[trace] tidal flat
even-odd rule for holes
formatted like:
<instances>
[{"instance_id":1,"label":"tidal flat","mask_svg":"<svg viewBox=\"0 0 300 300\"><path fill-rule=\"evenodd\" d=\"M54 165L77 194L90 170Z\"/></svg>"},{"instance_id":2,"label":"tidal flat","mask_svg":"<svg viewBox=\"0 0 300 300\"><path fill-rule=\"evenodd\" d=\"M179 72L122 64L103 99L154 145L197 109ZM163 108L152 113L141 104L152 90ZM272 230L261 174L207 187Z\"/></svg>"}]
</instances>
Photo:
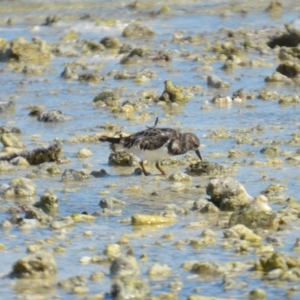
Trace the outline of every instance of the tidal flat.
<instances>
[{"instance_id":1,"label":"tidal flat","mask_svg":"<svg viewBox=\"0 0 300 300\"><path fill-rule=\"evenodd\" d=\"M300 4L297 0L275 1L154 1L62 1L58 2L29 0L25 1L2 1L0 5L0 75L1 79L0 114L0 281L1 297L8 299L134 299L169 300L178 299L197 300L220 299L299 299L300 265L300 198L299 194L300 140ZM202 163L194 153L171 157L160 162L168 176L162 176L152 163L146 165L152 175L144 176L135 157L129 153L111 150L108 144L99 141L100 136L126 136L153 125L158 116L158 125L196 134L201 142Z\"/></svg>"}]
</instances>

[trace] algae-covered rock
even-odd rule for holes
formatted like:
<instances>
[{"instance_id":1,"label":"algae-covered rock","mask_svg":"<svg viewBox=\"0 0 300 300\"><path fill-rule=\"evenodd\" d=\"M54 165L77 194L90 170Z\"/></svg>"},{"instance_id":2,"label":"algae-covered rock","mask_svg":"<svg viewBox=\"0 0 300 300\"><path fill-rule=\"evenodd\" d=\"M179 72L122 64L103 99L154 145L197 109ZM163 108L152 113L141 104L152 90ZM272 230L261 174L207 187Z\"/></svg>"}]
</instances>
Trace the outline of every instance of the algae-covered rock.
<instances>
[{"instance_id":1,"label":"algae-covered rock","mask_svg":"<svg viewBox=\"0 0 300 300\"><path fill-rule=\"evenodd\" d=\"M286 61L282 63L277 66L276 71L288 77L288 78L292 78L299 77L300 75L300 64L295 63L290 61Z\"/></svg>"},{"instance_id":2,"label":"algae-covered rock","mask_svg":"<svg viewBox=\"0 0 300 300\"><path fill-rule=\"evenodd\" d=\"M104 251L104 254L110 259L114 259L121 256L121 250L120 245L116 244L109 244L107 245L106 246L106 247Z\"/></svg>"},{"instance_id":3,"label":"algae-covered rock","mask_svg":"<svg viewBox=\"0 0 300 300\"><path fill-rule=\"evenodd\" d=\"M286 31L281 34L271 37L269 41L268 42L268 46L272 48L274 48L277 46L284 47L282 46L291 47L296 47L300 42L300 31L288 24L286 24L285 27Z\"/></svg>"},{"instance_id":4,"label":"algae-covered rock","mask_svg":"<svg viewBox=\"0 0 300 300\"><path fill-rule=\"evenodd\" d=\"M211 179L206 189L206 193L211 197L210 201L211 201L222 210L228 210L232 211L238 209L243 206L247 204L252 198L247 192L243 185L234 179L229 177L225 177L223 178L219 178Z\"/></svg>"},{"instance_id":5,"label":"algae-covered rock","mask_svg":"<svg viewBox=\"0 0 300 300\"><path fill-rule=\"evenodd\" d=\"M32 61L39 62L48 61L51 57L51 53L50 48L47 44L47 43L41 40L37 39L33 39L33 40L32 44L23 37L19 37L15 39L10 43L12 57L18 60L19 61Z\"/></svg>"},{"instance_id":6,"label":"algae-covered rock","mask_svg":"<svg viewBox=\"0 0 300 300\"><path fill-rule=\"evenodd\" d=\"M191 182L192 180L191 176L190 176L179 171L174 172L176 173L171 174L168 178L170 181L179 182Z\"/></svg>"},{"instance_id":7,"label":"algae-covered rock","mask_svg":"<svg viewBox=\"0 0 300 300\"><path fill-rule=\"evenodd\" d=\"M9 161L14 158L18 156L24 157L31 165L38 165L45 162L50 162L57 161L59 158L62 152L62 145L61 141L57 140L46 147L45 146L38 148L37 148L31 151L28 151L14 152L0 157L0 160L7 160Z\"/></svg>"},{"instance_id":8,"label":"algae-covered rock","mask_svg":"<svg viewBox=\"0 0 300 300\"><path fill-rule=\"evenodd\" d=\"M36 193L36 187L34 183L34 182L27 178L23 178L22 177L11 180L10 185L2 192L3 196L8 198L17 197L27 197L34 196Z\"/></svg>"},{"instance_id":9,"label":"algae-covered rock","mask_svg":"<svg viewBox=\"0 0 300 300\"><path fill-rule=\"evenodd\" d=\"M205 161L201 161L196 163L191 164L186 168L187 174L191 175L192 176L202 176L200 175L207 176L214 176L223 174L233 172L233 168L225 167L217 163Z\"/></svg>"},{"instance_id":10,"label":"algae-covered rock","mask_svg":"<svg viewBox=\"0 0 300 300\"><path fill-rule=\"evenodd\" d=\"M81 181L86 180L91 178L89 172L84 170L81 170L67 169L63 172L61 180L64 182L71 181Z\"/></svg>"},{"instance_id":11,"label":"algae-covered rock","mask_svg":"<svg viewBox=\"0 0 300 300\"><path fill-rule=\"evenodd\" d=\"M19 137L12 133L4 133L0 135L0 140L2 143L4 147L25 148L24 147L26 146L20 141Z\"/></svg>"},{"instance_id":12,"label":"algae-covered rock","mask_svg":"<svg viewBox=\"0 0 300 300\"><path fill-rule=\"evenodd\" d=\"M280 150L279 147L275 146L267 146L260 150L260 153L265 154L263 155L274 157L279 155L280 154Z\"/></svg>"},{"instance_id":13,"label":"algae-covered rock","mask_svg":"<svg viewBox=\"0 0 300 300\"><path fill-rule=\"evenodd\" d=\"M117 152L112 152L109 156L109 162L108 160L109 165L120 166L133 166L137 164L136 160L133 155L124 151L115 151Z\"/></svg>"},{"instance_id":14,"label":"algae-covered rock","mask_svg":"<svg viewBox=\"0 0 300 300\"><path fill-rule=\"evenodd\" d=\"M299 97L297 96L283 96L282 98L281 96L278 102L281 105L298 105L300 102Z\"/></svg>"},{"instance_id":15,"label":"algae-covered rock","mask_svg":"<svg viewBox=\"0 0 300 300\"><path fill-rule=\"evenodd\" d=\"M214 75L209 75L207 78L207 84L209 87L218 88L216 89L228 88L232 85L231 84L225 81L224 81L218 77Z\"/></svg>"},{"instance_id":16,"label":"algae-covered rock","mask_svg":"<svg viewBox=\"0 0 300 300\"><path fill-rule=\"evenodd\" d=\"M104 48L111 49L119 49L121 46L122 45L120 41L117 37L109 36L105 36L107 37L102 38L100 42L102 44L106 47Z\"/></svg>"},{"instance_id":17,"label":"algae-covered rock","mask_svg":"<svg viewBox=\"0 0 300 300\"><path fill-rule=\"evenodd\" d=\"M101 199L99 205L102 208L106 208L113 209L117 207L117 208L121 206L124 206L126 204L125 202L115 198L103 198L105 199Z\"/></svg>"},{"instance_id":18,"label":"algae-covered rock","mask_svg":"<svg viewBox=\"0 0 300 300\"><path fill-rule=\"evenodd\" d=\"M40 208L39 208L32 206L27 206L24 208L25 212L25 218L28 219L35 219L39 221L41 225L45 226L49 226L50 225L52 221L52 217L48 215Z\"/></svg>"},{"instance_id":19,"label":"algae-covered rock","mask_svg":"<svg viewBox=\"0 0 300 300\"><path fill-rule=\"evenodd\" d=\"M51 251L44 249L33 254L23 257L16 262L13 266L13 270L11 275L18 278L35 279L45 279L50 278L56 275L57 271L57 267L55 259Z\"/></svg>"},{"instance_id":20,"label":"algae-covered rock","mask_svg":"<svg viewBox=\"0 0 300 300\"><path fill-rule=\"evenodd\" d=\"M82 214L76 213L75 213L71 215L71 217L75 223L82 222L91 222L95 220L96 218L94 216L83 213Z\"/></svg>"},{"instance_id":21,"label":"algae-covered rock","mask_svg":"<svg viewBox=\"0 0 300 300\"><path fill-rule=\"evenodd\" d=\"M194 263L191 269L191 272L202 276L204 277L207 276L212 276L221 275L225 270L226 269L219 264L214 262L197 262L195 263Z\"/></svg>"},{"instance_id":22,"label":"algae-covered rock","mask_svg":"<svg viewBox=\"0 0 300 300\"><path fill-rule=\"evenodd\" d=\"M150 289L147 281L143 280L140 274L140 269L138 263L135 258L131 255L122 255L113 261L110 267L111 281L111 293L114 300L130 299L143 300L150 300Z\"/></svg>"},{"instance_id":23,"label":"algae-covered rock","mask_svg":"<svg viewBox=\"0 0 300 300\"><path fill-rule=\"evenodd\" d=\"M139 39L142 38L146 38L153 37L155 34L155 32L151 29L147 27L140 24L134 22L125 27L122 33L122 36L126 38L135 38Z\"/></svg>"},{"instance_id":24,"label":"algae-covered rock","mask_svg":"<svg viewBox=\"0 0 300 300\"><path fill-rule=\"evenodd\" d=\"M34 206L38 208L41 208L44 212L48 213L49 212L57 211L59 206L58 203L58 198L51 190L47 189L43 194L40 199L40 201L35 203Z\"/></svg>"},{"instance_id":25,"label":"algae-covered rock","mask_svg":"<svg viewBox=\"0 0 300 300\"><path fill-rule=\"evenodd\" d=\"M0 172L11 172L15 170L15 168L12 164L7 161L0 161Z\"/></svg>"},{"instance_id":26,"label":"algae-covered rock","mask_svg":"<svg viewBox=\"0 0 300 300\"><path fill-rule=\"evenodd\" d=\"M162 264L155 263L154 265L150 266L150 268L148 270L148 274L151 280L152 278L152 280L166 278L170 276L172 272L172 270L169 266L165 264L161 265Z\"/></svg>"},{"instance_id":27,"label":"algae-covered rock","mask_svg":"<svg viewBox=\"0 0 300 300\"><path fill-rule=\"evenodd\" d=\"M176 86L174 86L172 82L170 80L166 80L168 81L165 81L165 89L163 93L159 98L160 101L171 102L175 102L181 104L183 104L187 102L188 101L188 97L184 95L184 91L182 87Z\"/></svg>"},{"instance_id":28,"label":"algae-covered rock","mask_svg":"<svg viewBox=\"0 0 300 300\"><path fill-rule=\"evenodd\" d=\"M95 84L99 83L101 79L99 75L98 74L93 72L94 73L89 72L87 73L83 73L78 76L78 80L81 82L85 82Z\"/></svg>"},{"instance_id":29,"label":"algae-covered rock","mask_svg":"<svg viewBox=\"0 0 300 300\"><path fill-rule=\"evenodd\" d=\"M65 115L59 110L50 110L52 111L44 112L37 112L38 120L38 121L45 122L62 122L70 120L74 119L73 118L72 116ZM32 113L31 115L33 115Z\"/></svg>"},{"instance_id":30,"label":"algae-covered rock","mask_svg":"<svg viewBox=\"0 0 300 300\"><path fill-rule=\"evenodd\" d=\"M261 243L261 237L257 235L250 229L245 226L246 225L241 224L237 224L223 231L224 235L225 238L229 238L245 240L251 242L257 243Z\"/></svg>"},{"instance_id":31,"label":"algae-covered rock","mask_svg":"<svg viewBox=\"0 0 300 300\"><path fill-rule=\"evenodd\" d=\"M279 95L277 91L274 91L270 89L266 88L262 89L264 90L261 90L258 96L259 99L266 100L277 100L279 99Z\"/></svg>"},{"instance_id":32,"label":"algae-covered rock","mask_svg":"<svg viewBox=\"0 0 300 300\"><path fill-rule=\"evenodd\" d=\"M15 106L14 102L10 101L8 102L4 102L0 101L0 113L9 113L14 111L15 110Z\"/></svg>"},{"instance_id":33,"label":"algae-covered rock","mask_svg":"<svg viewBox=\"0 0 300 300\"><path fill-rule=\"evenodd\" d=\"M78 276L73 276L64 280L59 281L57 286L67 291L72 292L76 294L83 294L87 292L88 292L88 283L87 279L85 275L76 275ZM84 293L78 292L81 288L82 291L84 291Z\"/></svg>"},{"instance_id":34,"label":"algae-covered rock","mask_svg":"<svg viewBox=\"0 0 300 300\"><path fill-rule=\"evenodd\" d=\"M275 252L271 255L262 255L259 260L255 263L254 268L256 270L267 272L269 272L276 269L281 269L286 270L297 267L300 267L300 261L298 257L292 257L286 254L286 253L279 252Z\"/></svg>"},{"instance_id":35,"label":"algae-covered rock","mask_svg":"<svg viewBox=\"0 0 300 300\"><path fill-rule=\"evenodd\" d=\"M114 91L104 91L100 93L93 99L93 101L94 103L98 105L98 104L112 107L112 106L116 106L117 100L120 99L120 96L118 92Z\"/></svg>"},{"instance_id":36,"label":"algae-covered rock","mask_svg":"<svg viewBox=\"0 0 300 300\"><path fill-rule=\"evenodd\" d=\"M166 217L158 215L148 215L136 214L132 216L131 220L131 224L134 225L151 225L164 224L168 224L173 223L177 221L176 218L170 217Z\"/></svg>"},{"instance_id":37,"label":"algae-covered rock","mask_svg":"<svg viewBox=\"0 0 300 300\"><path fill-rule=\"evenodd\" d=\"M79 150L77 154L77 157L80 158L85 158L89 157L93 155L93 152L89 149L87 148L83 148Z\"/></svg>"}]
</instances>

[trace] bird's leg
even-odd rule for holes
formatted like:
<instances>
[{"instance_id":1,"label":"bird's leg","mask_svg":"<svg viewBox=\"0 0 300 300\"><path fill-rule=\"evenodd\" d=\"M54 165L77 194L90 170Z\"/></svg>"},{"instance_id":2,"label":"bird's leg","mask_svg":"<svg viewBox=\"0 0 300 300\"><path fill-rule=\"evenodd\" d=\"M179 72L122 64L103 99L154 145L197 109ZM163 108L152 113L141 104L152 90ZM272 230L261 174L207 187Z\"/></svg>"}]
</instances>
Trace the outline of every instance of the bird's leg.
<instances>
[{"instance_id":1,"label":"bird's leg","mask_svg":"<svg viewBox=\"0 0 300 300\"><path fill-rule=\"evenodd\" d=\"M159 171L160 171L163 176L167 176L165 172L164 173L164 169L163 171L161 167L160 167L158 162L157 161L155 165L156 167Z\"/></svg>"},{"instance_id":2,"label":"bird's leg","mask_svg":"<svg viewBox=\"0 0 300 300\"><path fill-rule=\"evenodd\" d=\"M144 164L144 161L140 161L139 163L142 169L143 174L146 176L150 175L150 173L146 171Z\"/></svg>"}]
</instances>

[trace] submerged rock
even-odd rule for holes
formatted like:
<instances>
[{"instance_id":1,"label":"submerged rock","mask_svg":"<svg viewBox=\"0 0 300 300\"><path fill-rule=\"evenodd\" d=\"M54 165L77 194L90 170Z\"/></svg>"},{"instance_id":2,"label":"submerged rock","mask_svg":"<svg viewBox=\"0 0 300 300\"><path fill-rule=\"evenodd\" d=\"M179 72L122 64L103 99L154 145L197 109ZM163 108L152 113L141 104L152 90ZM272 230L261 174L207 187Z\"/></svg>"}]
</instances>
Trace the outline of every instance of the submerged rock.
<instances>
[{"instance_id":1,"label":"submerged rock","mask_svg":"<svg viewBox=\"0 0 300 300\"><path fill-rule=\"evenodd\" d=\"M85 275L77 275L77 276L73 276L67 279L59 281L58 284L59 287L67 291L72 292L76 294L82 294L88 292L88 281Z\"/></svg>"},{"instance_id":2,"label":"submerged rock","mask_svg":"<svg viewBox=\"0 0 300 300\"><path fill-rule=\"evenodd\" d=\"M55 259L51 251L47 249L43 249L43 250L27 256L23 257L16 262L13 266L13 270L11 274L14 277L26 279L45 279L50 278L56 275L57 271L57 267Z\"/></svg>"}]
</instances>

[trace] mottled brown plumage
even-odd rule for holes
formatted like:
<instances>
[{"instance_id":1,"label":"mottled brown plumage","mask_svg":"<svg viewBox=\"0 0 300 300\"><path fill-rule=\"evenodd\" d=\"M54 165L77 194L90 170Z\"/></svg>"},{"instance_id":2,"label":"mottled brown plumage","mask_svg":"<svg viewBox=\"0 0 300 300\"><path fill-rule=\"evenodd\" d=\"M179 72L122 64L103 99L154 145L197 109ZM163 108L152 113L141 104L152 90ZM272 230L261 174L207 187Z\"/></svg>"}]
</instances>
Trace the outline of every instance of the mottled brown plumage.
<instances>
[{"instance_id":1,"label":"mottled brown plumage","mask_svg":"<svg viewBox=\"0 0 300 300\"><path fill-rule=\"evenodd\" d=\"M154 126L126 137L114 137L102 136L99 140L103 142L111 142L111 149L115 150L115 145L119 144L123 146L124 150L134 154L140 159L140 164L145 175L149 175L143 164L144 160L152 160L156 162L156 166L163 175L166 175L159 165L160 160L169 156L174 156L184 154L190 151L195 151L200 160L202 159L199 149L200 145L200 141L196 135L192 133L182 133L177 130L169 128L160 128L156 127L159 118L157 118Z\"/></svg>"}]
</instances>

